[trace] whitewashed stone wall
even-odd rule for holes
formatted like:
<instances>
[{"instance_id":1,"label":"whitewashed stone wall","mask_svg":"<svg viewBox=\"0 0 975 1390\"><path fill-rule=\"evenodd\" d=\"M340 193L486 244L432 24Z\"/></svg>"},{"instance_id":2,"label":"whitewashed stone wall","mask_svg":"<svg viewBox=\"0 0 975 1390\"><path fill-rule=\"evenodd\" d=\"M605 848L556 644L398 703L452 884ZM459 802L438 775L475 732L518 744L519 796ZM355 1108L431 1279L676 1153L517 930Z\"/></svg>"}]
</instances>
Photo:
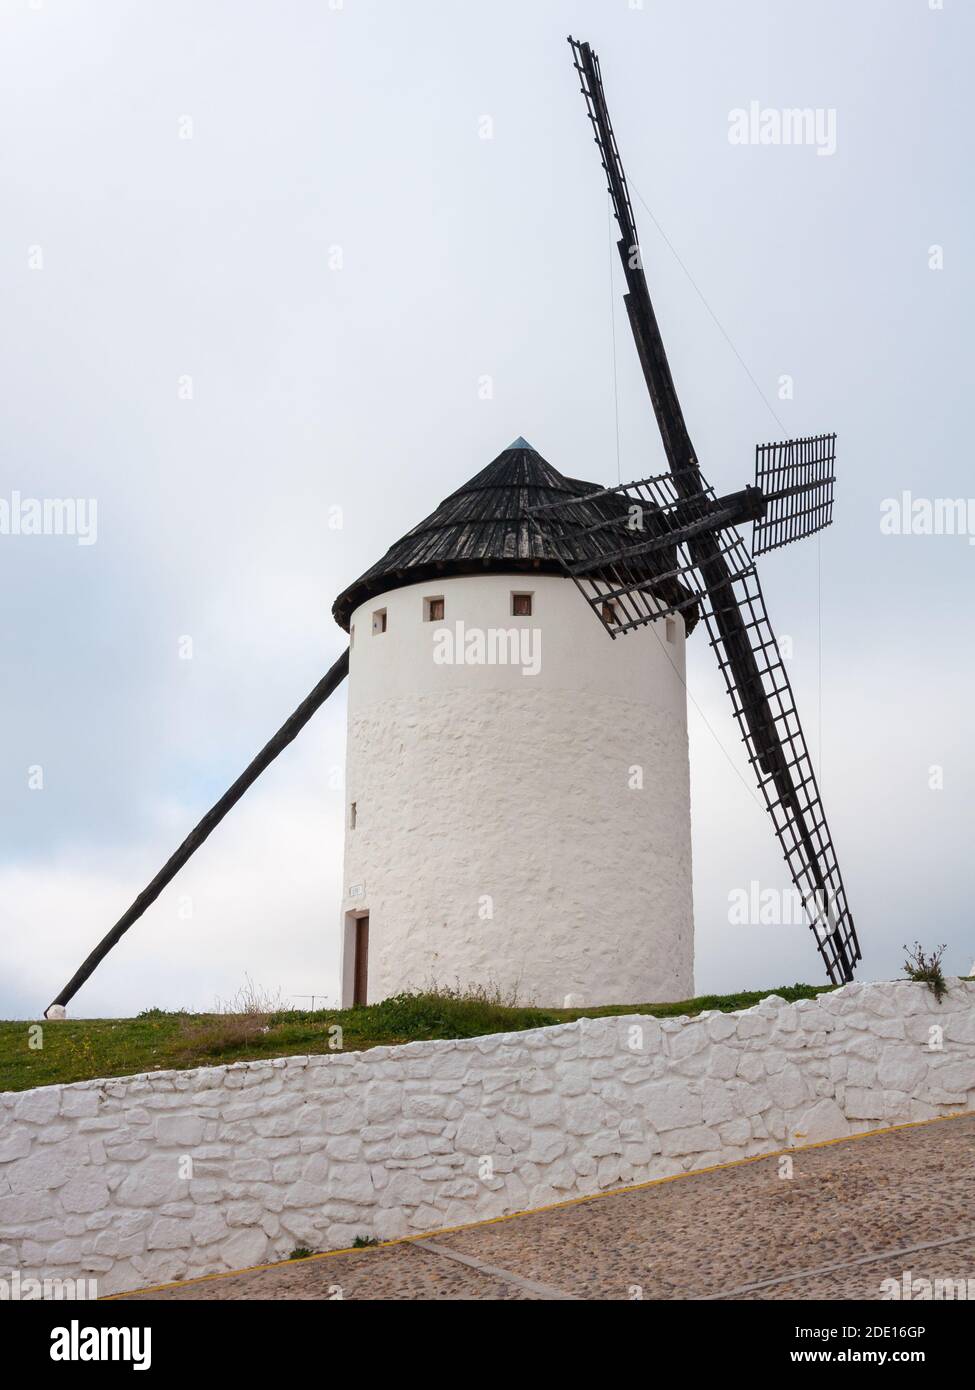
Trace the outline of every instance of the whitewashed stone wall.
<instances>
[{"instance_id":1,"label":"whitewashed stone wall","mask_svg":"<svg viewBox=\"0 0 975 1390\"><path fill-rule=\"evenodd\" d=\"M105 1080L0 1095L0 1279L16 1267L23 1277L97 1279L101 1294L284 1258L299 1244L317 1250L343 1247L360 1235L384 1239L473 1221L716 1163L975 1107L975 983L954 982L942 1007L925 986L906 983L852 985L817 1000L788 1005L774 996L746 1012L661 1021L642 1016L596 1019L528 1032Z\"/></svg>"}]
</instances>

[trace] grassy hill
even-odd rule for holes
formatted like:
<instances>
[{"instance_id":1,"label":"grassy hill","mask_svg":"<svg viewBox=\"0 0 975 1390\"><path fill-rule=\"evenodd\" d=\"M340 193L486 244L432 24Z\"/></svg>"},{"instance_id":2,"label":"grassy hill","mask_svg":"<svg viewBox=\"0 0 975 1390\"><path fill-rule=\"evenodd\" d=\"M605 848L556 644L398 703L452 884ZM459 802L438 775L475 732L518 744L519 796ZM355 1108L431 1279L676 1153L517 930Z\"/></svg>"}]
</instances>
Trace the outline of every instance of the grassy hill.
<instances>
[{"instance_id":1,"label":"grassy hill","mask_svg":"<svg viewBox=\"0 0 975 1390\"><path fill-rule=\"evenodd\" d=\"M353 1051L420 1040L469 1037L534 1028L590 1017L636 1013L659 1017L692 1016L706 1010L732 1011L747 1008L773 992L789 1001L812 998L830 988L797 984L770 990L722 996L705 996L664 1004L633 1004L574 1010L513 1007L485 995L447 991L403 994L376 1004L346 1010L302 1011L269 1011L256 1008L234 1013L196 1014L149 1009L133 1019L101 1019L40 1023L28 1021L0 1022L0 1091L16 1091L51 1084L169 1069L182 1069L253 1059L334 1051Z\"/></svg>"}]
</instances>

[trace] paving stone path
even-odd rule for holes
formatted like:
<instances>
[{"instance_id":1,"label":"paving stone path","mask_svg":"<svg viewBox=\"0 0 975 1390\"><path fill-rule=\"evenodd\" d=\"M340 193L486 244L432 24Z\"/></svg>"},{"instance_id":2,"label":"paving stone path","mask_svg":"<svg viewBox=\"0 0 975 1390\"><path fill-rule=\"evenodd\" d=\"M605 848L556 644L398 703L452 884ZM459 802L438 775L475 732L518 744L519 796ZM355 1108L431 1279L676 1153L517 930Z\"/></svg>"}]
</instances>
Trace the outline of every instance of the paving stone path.
<instances>
[{"instance_id":1,"label":"paving stone path","mask_svg":"<svg viewBox=\"0 0 975 1390\"><path fill-rule=\"evenodd\" d=\"M886 1278L975 1279L975 1114L792 1153L792 1177L781 1176L778 1156L473 1227L384 1246L196 1281L127 1298L325 1300L331 1298L383 1300L723 1299L879 1299Z\"/></svg>"}]
</instances>

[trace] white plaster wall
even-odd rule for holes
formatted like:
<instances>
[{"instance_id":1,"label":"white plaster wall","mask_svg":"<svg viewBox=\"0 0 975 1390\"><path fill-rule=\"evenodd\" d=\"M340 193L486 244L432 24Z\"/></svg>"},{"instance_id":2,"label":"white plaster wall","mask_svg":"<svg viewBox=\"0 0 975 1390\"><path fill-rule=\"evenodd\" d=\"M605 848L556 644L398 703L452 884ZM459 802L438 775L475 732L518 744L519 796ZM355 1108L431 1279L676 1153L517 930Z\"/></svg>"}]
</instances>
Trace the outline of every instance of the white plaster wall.
<instances>
[{"instance_id":1,"label":"white plaster wall","mask_svg":"<svg viewBox=\"0 0 975 1390\"><path fill-rule=\"evenodd\" d=\"M644 1016L604 1018L513 1034L139 1076L0 1094L0 1279L16 1268L24 1278L97 1278L101 1294L286 1258L297 1244L318 1250L347 1247L358 1235L388 1238L477 1221L619 1186L891 1125L975 1109L975 982L953 981L941 1007L924 984L857 984L792 1006L772 996L748 1011L660 1021Z\"/></svg>"},{"instance_id":2,"label":"white plaster wall","mask_svg":"<svg viewBox=\"0 0 975 1390\"><path fill-rule=\"evenodd\" d=\"M350 655L347 804L357 803L357 828L346 830L344 922L352 910L370 913L369 1001L428 983L498 986L525 1002L560 1006L569 993L587 1004L684 998L693 994L693 915L683 622L677 618L674 642L667 642L663 623L611 640L570 580L555 576L483 575L402 588L371 600L353 614L354 640ZM436 665L434 631L460 621L468 628L527 628L539 635L540 671L534 677L511 665ZM445 624L423 621L424 598L445 597ZM511 592L533 592L532 617L511 617ZM387 609L387 632L372 635L372 613ZM344 1002L351 1002L351 952L345 951ZM629 786L634 767L642 768L643 789Z\"/></svg>"}]
</instances>

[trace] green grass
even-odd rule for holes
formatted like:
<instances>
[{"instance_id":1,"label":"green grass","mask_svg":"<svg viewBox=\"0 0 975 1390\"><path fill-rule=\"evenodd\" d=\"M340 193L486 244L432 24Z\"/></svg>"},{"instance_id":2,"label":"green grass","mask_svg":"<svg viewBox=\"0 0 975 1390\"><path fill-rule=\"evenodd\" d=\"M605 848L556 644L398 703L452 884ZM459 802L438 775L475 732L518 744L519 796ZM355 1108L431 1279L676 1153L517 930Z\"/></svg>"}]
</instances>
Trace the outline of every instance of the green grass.
<instances>
[{"instance_id":1,"label":"green grass","mask_svg":"<svg viewBox=\"0 0 975 1390\"><path fill-rule=\"evenodd\" d=\"M632 1004L568 1010L512 1007L484 995L475 997L451 990L399 995L374 1005L339 1011L284 1011L260 1015L193 1014L152 1009L133 1019L68 1020L41 1024L43 1046L30 1047L38 1024L30 1021L0 1022L0 1091L17 1091L39 1086L161 1070L216 1065L241 1060L331 1052L335 1025L342 1028L342 1051L356 1051L419 1040L458 1038L517 1031L592 1017L637 1013L663 1018L697 1014L706 1010L732 1011L747 1008L773 992L790 1001L814 997L830 988L797 984L776 989L721 996L710 995L664 1004Z\"/></svg>"}]
</instances>

